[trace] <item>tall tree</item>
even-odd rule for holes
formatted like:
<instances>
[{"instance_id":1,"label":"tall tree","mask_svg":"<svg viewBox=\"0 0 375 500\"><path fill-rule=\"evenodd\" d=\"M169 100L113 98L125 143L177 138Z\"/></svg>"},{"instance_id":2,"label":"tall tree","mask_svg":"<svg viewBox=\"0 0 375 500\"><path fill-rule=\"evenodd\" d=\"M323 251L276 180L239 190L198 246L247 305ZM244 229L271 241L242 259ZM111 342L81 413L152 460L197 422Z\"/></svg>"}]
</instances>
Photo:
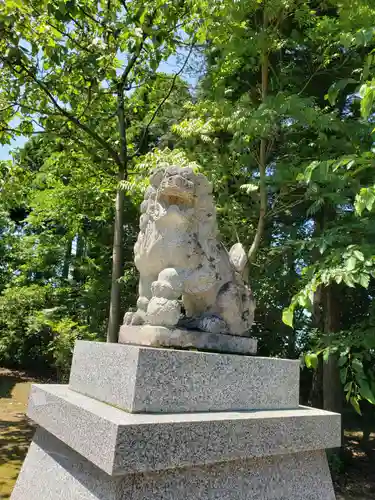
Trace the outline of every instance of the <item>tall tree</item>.
<instances>
[{"instance_id":1,"label":"tall tree","mask_svg":"<svg viewBox=\"0 0 375 500\"><path fill-rule=\"evenodd\" d=\"M227 231L236 230L239 238L247 243L253 264L250 268L255 291L268 274L269 263L278 259L278 274L290 276L289 297L298 290L302 272L311 287L294 297L292 308L286 309L284 319L286 324L291 324L292 310L297 304L307 306L319 285L331 285L321 293L322 333L333 339L344 326L337 312L343 303L341 290L337 295L331 282L339 272L337 279L368 285L371 273L370 252L359 252L358 268L354 277L338 270L338 262L350 261L349 267L357 267L352 252L360 250L356 246L350 247L354 237L355 226L361 237L366 233L367 222L359 223L354 214L354 202L359 185L367 175L365 171L372 163L370 127L359 115L359 104L355 93L360 87L361 79L357 77L366 61L367 73L373 61L367 57L372 48L374 14L366 1L350 2L290 2L270 1L223 4L214 11L210 26L210 44L207 51L208 69L197 104L190 111L190 116L174 130L185 140L191 157L197 160L213 177L218 190L222 221ZM341 387L333 386L333 380L338 380L337 360L332 356L326 363L325 402L333 410L330 400L340 400ZM279 320L284 296L270 301L271 290L266 296L268 304L275 303L275 317ZM367 108L371 108L371 84L361 89ZM371 205L372 196L369 190L362 190L362 206ZM326 222L319 233L315 229L323 213ZM325 259L329 259L332 273L326 270ZM224 11L227 22L219 22ZM302 320L303 324L311 327L310 320Z\"/></svg>"},{"instance_id":2,"label":"tall tree","mask_svg":"<svg viewBox=\"0 0 375 500\"><path fill-rule=\"evenodd\" d=\"M167 2L159 0L141 1L119 1L65 0L57 4L49 0L40 1L29 0L21 3L5 2L1 21L0 64L2 72L0 81L1 99L4 103L1 115L0 131L2 141L6 142L15 134L29 135L35 132L44 132L66 137L73 136L75 141L86 143L90 139L89 148L93 154L102 158L110 169L116 168L119 185L129 179L129 165L142 151L150 126L172 93L179 74L185 69L196 39L201 38L204 32L200 27L199 2ZM131 91L140 86L151 87L160 63L175 54L179 46L188 47L177 73L169 77L169 84L158 102L154 102L137 142L130 141L128 130L131 111ZM107 339L112 342L116 341L121 317L120 298L120 280L122 273L124 191L118 187L116 196L113 239L113 255L111 296ZM100 117L91 111L102 103L107 104ZM117 122L116 128L107 124Z\"/></svg>"}]
</instances>

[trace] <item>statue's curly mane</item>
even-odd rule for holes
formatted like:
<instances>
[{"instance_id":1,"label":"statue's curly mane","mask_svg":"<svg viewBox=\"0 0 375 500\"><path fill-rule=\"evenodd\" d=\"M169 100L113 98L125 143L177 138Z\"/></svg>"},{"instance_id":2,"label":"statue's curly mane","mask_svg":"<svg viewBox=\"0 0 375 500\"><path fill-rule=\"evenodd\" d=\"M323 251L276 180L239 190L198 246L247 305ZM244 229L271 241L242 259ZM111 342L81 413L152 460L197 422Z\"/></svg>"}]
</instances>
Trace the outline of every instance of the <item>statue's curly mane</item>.
<instances>
[{"instance_id":1,"label":"statue's curly mane","mask_svg":"<svg viewBox=\"0 0 375 500\"><path fill-rule=\"evenodd\" d=\"M137 313L128 315L126 321L132 324L175 325L180 321L181 307L181 299L188 319L192 319L196 328L216 328L229 333L242 335L252 322L254 306L250 289L244 283L241 275L246 263L246 254L240 244L236 244L228 253L219 239L214 201L211 184L203 174L194 172L191 168L168 167L157 169L150 177L150 183L141 206L140 231L135 247L135 263L140 273L138 308Z\"/></svg>"},{"instance_id":2,"label":"statue's curly mane","mask_svg":"<svg viewBox=\"0 0 375 500\"><path fill-rule=\"evenodd\" d=\"M217 237L216 211L213 198L211 185L202 174L197 174L190 168L169 167L159 169L151 176L150 185L145 194L145 199L141 205L141 214L140 233L136 247L136 252L141 250L139 243L143 240L143 251L150 251L154 242L145 235L149 233L153 233L153 229L158 220L163 216L168 216L168 208L174 205L178 206L182 216L186 218L189 223L185 225L186 231L209 257L219 243ZM174 196L171 188L169 194L164 194L165 187L171 179L175 180L186 181L186 187L190 189L185 191L183 185L179 190L179 196Z\"/></svg>"}]
</instances>

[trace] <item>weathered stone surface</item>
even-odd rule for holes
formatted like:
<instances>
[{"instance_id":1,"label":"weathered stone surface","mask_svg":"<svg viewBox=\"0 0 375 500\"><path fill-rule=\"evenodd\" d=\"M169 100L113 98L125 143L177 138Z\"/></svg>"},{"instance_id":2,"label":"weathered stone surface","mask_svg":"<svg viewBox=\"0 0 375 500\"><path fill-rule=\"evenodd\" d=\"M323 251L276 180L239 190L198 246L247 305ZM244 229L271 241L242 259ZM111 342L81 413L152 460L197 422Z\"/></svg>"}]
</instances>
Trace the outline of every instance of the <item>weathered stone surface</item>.
<instances>
[{"instance_id":1,"label":"weathered stone surface","mask_svg":"<svg viewBox=\"0 0 375 500\"><path fill-rule=\"evenodd\" d=\"M219 462L287 454L340 446L340 415L320 410L303 408L292 410L240 412L177 414L130 414L72 391L65 386L53 385L34 385L31 392L28 414L31 419L104 471L111 475L122 475L132 472L143 472L211 464Z\"/></svg>"},{"instance_id":2,"label":"weathered stone surface","mask_svg":"<svg viewBox=\"0 0 375 500\"><path fill-rule=\"evenodd\" d=\"M140 230L134 249L136 266L140 274L138 308L136 312L126 312L124 319L124 325L140 325L145 324L169 327L172 331L181 321L181 306L177 299L181 298L187 321L185 326L207 332L247 336L253 322L255 304L250 288L245 281L247 262L247 254L240 243L235 244L228 253L219 241L212 187L205 176L200 173L196 174L191 168L179 168L169 166L153 173L150 179L150 186L141 205Z\"/></svg>"},{"instance_id":3,"label":"weathered stone surface","mask_svg":"<svg viewBox=\"0 0 375 500\"><path fill-rule=\"evenodd\" d=\"M10 500L198 500L335 500L326 457L324 451L305 452L207 465L173 469L152 473L141 473L115 477L109 476L42 429L36 434Z\"/></svg>"},{"instance_id":4,"label":"weathered stone surface","mask_svg":"<svg viewBox=\"0 0 375 500\"><path fill-rule=\"evenodd\" d=\"M139 346L77 341L74 352L70 380L70 388L91 397L131 412L142 412L159 413L273 409L297 408L299 404L299 378L300 370L298 361L248 356L225 355L214 353L149 348Z\"/></svg>"},{"instance_id":5,"label":"weathered stone surface","mask_svg":"<svg viewBox=\"0 0 375 500\"><path fill-rule=\"evenodd\" d=\"M255 354L257 349L257 340L253 338L206 332L176 328L170 329L163 326L156 326L146 325L140 326L124 325L120 328L119 339L119 343L157 347L166 347L186 349L192 348L222 353L245 354Z\"/></svg>"},{"instance_id":6,"label":"weathered stone surface","mask_svg":"<svg viewBox=\"0 0 375 500\"><path fill-rule=\"evenodd\" d=\"M122 487L126 488L126 480L131 484L132 476L114 478L110 476L43 429L38 429L34 437L11 496L11 500L119 500Z\"/></svg>"}]
</instances>

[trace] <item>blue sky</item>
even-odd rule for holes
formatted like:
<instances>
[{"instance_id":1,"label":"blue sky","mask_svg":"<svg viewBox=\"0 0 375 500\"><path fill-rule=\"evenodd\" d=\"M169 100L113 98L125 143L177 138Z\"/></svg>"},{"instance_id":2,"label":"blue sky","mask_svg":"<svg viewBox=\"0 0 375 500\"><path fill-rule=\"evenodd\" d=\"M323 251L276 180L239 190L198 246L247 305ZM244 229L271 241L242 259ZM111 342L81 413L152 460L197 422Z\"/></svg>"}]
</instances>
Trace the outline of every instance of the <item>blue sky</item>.
<instances>
[{"instance_id":1,"label":"blue sky","mask_svg":"<svg viewBox=\"0 0 375 500\"><path fill-rule=\"evenodd\" d=\"M13 141L11 145L0 145L0 160L6 160L11 158L11 152L14 148L21 147L26 142L26 138L22 137L18 137Z\"/></svg>"}]
</instances>

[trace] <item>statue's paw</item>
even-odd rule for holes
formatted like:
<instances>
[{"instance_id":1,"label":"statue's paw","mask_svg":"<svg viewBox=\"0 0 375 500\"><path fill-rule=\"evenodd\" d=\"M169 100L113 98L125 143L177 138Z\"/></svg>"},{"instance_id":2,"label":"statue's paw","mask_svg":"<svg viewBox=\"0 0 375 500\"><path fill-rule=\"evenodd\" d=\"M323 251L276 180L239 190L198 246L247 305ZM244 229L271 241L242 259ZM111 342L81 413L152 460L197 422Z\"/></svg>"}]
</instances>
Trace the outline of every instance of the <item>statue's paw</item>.
<instances>
[{"instance_id":1,"label":"statue's paw","mask_svg":"<svg viewBox=\"0 0 375 500\"><path fill-rule=\"evenodd\" d=\"M134 312L130 311L126 313L125 312L123 323L125 325L132 325L136 326L143 325L144 323L145 313L142 311L137 310L139 311Z\"/></svg>"},{"instance_id":2,"label":"statue's paw","mask_svg":"<svg viewBox=\"0 0 375 500\"><path fill-rule=\"evenodd\" d=\"M198 330L204 332L218 334L225 334L229 333L228 327L225 321L216 315L211 315L207 314L198 317L186 318L181 319L178 325L183 328L190 329Z\"/></svg>"},{"instance_id":3,"label":"statue's paw","mask_svg":"<svg viewBox=\"0 0 375 500\"><path fill-rule=\"evenodd\" d=\"M179 320L181 313L181 307L179 301L166 299L165 298L153 297L150 301L148 307L146 319L148 324L158 326L165 326L170 328L176 326Z\"/></svg>"},{"instance_id":4,"label":"statue's paw","mask_svg":"<svg viewBox=\"0 0 375 500\"><path fill-rule=\"evenodd\" d=\"M132 323L132 319L134 314L134 312L129 311L127 312L126 312L124 316L123 323L125 325L130 325Z\"/></svg>"},{"instance_id":5,"label":"statue's paw","mask_svg":"<svg viewBox=\"0 0 375 500\"><path fill-rule=\"evenodd\" d=\"M204 316L199 319L198 324L198 328L203 331L216 334L223 333L228 333L228 327L225 321L217 316L213 315L208 316Z\"/></svg>"},{"instance_id":6,"label":"statue's paw","mask_svg":"<svg viewBox=\"0 0 375 500\"><path fill-rule=\"evenodd\" d=\"M137 326L142 325L145 323L145 313L142 311L138 311L134 313L131 320L131 325Z\"/></svg>"}]
</instances>

